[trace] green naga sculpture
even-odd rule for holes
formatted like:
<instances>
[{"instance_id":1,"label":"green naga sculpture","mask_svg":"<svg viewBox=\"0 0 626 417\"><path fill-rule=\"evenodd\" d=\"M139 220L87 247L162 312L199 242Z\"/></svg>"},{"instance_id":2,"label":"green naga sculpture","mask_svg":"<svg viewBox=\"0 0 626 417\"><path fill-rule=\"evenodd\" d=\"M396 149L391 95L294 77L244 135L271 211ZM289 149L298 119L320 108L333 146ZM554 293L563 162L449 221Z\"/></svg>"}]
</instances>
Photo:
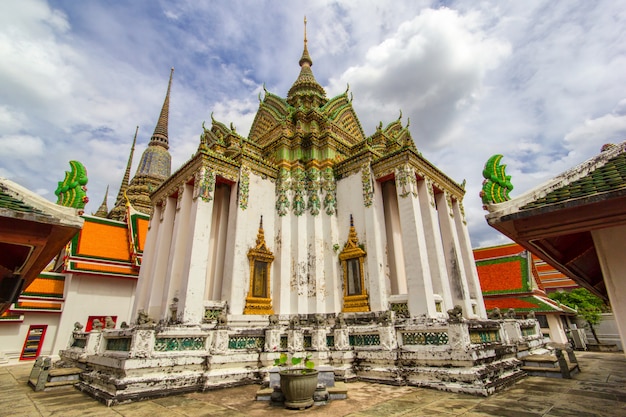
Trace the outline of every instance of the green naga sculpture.
<instances>
[{"instance_id":1,"label":"green naga sculpture","mask_svg":"<svg viewBox=\"0 0 626 417\"><path fill-rule=\"evenodd\" d=\"M510 200L509 193L513 188L513 186L510 181L511 177L506 175L505 171L506 165L498 165L503 156L501 155L494 155L488 159L482 172L485 179L480 194L483 204L499 203Z\"/></svg>"},{"instance_id":2,"label":"green naga sculpture","mask_svg":"<svg viewBox=\"0 0 626 417\"><path fill-rule=\"evenodd\" d=\"M87 189L86 185L88 181L87 175L87 171L83 164L77 161L70 161L71 171L66 171L64 180L59 182L55 194L58 198L57 204L67 207L72 207L82 211L89 200L86 194Z\"/></svg>"}]
</instances>

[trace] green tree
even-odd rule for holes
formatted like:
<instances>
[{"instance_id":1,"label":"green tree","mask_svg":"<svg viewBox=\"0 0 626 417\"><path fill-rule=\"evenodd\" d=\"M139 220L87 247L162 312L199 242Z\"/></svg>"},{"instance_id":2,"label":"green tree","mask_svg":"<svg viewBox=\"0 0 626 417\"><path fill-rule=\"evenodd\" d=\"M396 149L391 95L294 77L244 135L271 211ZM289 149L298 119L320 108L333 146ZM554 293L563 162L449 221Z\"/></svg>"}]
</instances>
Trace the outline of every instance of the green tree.
<instances>
[{"instance_id":1,"label":"green tree","mask_svg":"<svg viewBox=\"0 0 626 417\"><path fill-rule=\"evenodd\" d=\"M599 324L601 317L601 312L606 309L606 305L604 304L603 300L593 294L585 288L577 288L568 292L556 292L548 295L550 298L563 304L569 307L577 310L579 316L581 316L587 323L597 343L600 344L594 327L592 326Z\"/></svg>"}]
</instances>

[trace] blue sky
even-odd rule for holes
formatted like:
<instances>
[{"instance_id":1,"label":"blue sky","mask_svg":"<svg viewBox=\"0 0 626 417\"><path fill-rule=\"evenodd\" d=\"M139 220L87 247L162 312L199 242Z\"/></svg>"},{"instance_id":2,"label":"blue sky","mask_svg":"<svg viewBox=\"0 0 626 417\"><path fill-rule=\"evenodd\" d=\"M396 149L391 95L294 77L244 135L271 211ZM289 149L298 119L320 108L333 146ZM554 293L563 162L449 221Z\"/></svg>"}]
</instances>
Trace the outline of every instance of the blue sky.
<instances>
[{"instance_id":1,"label":"blue sky","mask_svg":"<svg viewBox=\"0 0 626 417\"><path fill-rule=\"evenodd\" d=\"M421 153L459 183L467 179L465 206L473 247L495 244L507 241L486 224L479 196L482 166L492 154L501 153L514 186L514 197L598 153L604 143L626 141L626 4L613 1L398 1L156 1L156 0L83 1L7 0L0 4L0 174L55 201L53 192L74 158L84 163L89 173L87 213L94 212L101 203L107 184L111 186L108 202L111 209L126 165L135 126L140 125L133 173L154 128L166 90L170 67L175 67L170 106L169 142L175 171L197 148L202 122L213 116L246 136L258 106L258 96L263 88L284 97L299 73L298 61L302 52L303 16L307 15L309 46L315 77L331 97L344 92L348 83L354 96L353 103L366 134L371 135L380 121L386 124L396 119L401 109Z\"/></svg>"}]
</instances>

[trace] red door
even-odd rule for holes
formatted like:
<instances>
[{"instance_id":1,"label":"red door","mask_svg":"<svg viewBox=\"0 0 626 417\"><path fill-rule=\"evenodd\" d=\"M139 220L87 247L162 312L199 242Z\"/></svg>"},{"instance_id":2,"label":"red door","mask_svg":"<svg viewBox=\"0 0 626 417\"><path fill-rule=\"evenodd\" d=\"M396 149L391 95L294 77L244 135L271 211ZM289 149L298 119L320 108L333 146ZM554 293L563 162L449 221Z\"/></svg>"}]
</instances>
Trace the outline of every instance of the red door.
<instances>
[{"instance_id":1,"label":"red door","mask_svg":"<svg viewBox=\"0 0 626 417\"><path fill-rule=\"evenodd\" d=\"M44 341L44 337L47 329L47 325L30 325L28 332L23 348L22 352L20 356L20 360L32 360L36 359L39 354Z\"/></svg>"}]
</instances>

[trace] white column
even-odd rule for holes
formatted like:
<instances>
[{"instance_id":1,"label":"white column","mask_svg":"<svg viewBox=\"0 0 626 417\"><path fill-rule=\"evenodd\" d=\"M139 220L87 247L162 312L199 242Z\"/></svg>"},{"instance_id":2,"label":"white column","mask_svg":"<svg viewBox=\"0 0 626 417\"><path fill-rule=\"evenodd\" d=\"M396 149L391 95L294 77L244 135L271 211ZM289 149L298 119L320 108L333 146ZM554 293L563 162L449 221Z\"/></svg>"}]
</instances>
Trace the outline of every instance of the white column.
<instances>
[{"instance_id":1,"label":"white column","mask_svg":"<svg viewBox=\"0 0 626 417\"><path fill-rule=\"evenodd\" d=\"M624 249L626 246L626 226L619 226L595 230L591 232L602 271L604 281L622 344L622 346L626 346L626 281L624 278L624 271L626 271L626 258L624 255Z\"/></svg>"},{"instance_id":2,"label":"white column","mask_svg":"<svg viewBox=\"0 0 626 417\"><path fill-rule=\"evenodd\" d=\"M281 245L275 249L275 259L272 268L273 306L275 314L288 314L292 313L291 300L291 235L291 221L289 215L279 216L275 213L276 232Z\"/></svg>"},{"instance_id":3,"label":"white column","mask_svg":"<svg viewBox=\"0 0 626 417\"><path fill-rule=\"evenodd\" d=\"M429 263L433 285L433 290L443 298L443 305L441 309L441 314L445 315L447 310L453 308L453 304L449 279L446 267L445 258L439 222L437 216L437 212L431 180L422 180L418 182L418 192L422 217L426 239Z\"/></svg>"},{"instance_id":4,"label":"white column","mask_svg":"<svg viewBox=\"0 0 626 417\"><path fill-rule=\"evenodd\" d=\"M320 215L322 219L323 227L323 233L326 239L325 246L327 246L325 253L323 267L326 274L325 278L327 291L325 303L325 311L328 313L336 313L341 312L343 295L341 290L342 274L338 256L341 250L340 245L340 239L338 231L337 217L327 215L324 210L320 210ZM336 251L334 245L339 245Z\"/></svg>"},{"instance_id":5,"label":"white column","mask_svg":"<svg viewBox=\"0 0 626 417\"><path fill-rule=\"evenodd\" d=\"M161 225L161 216L162 206L158 205L153 208L153 213L149 221L149 223L144 250L145 255L143 259L138 279L135 299L132 308L130 316L133 321L136 319L138 309L147 311L149 300L152 280L152 276L157 258L154 253L158 245L157 240L158 232Z\"/></svg>"},{"instance_id":6,"label":"white column","mask_svg":"<svg viewBox=\"0 0 626 417\"><path fill-rule=\"evenodd\" d=\"M187 237L188 257L183 273L183 278L178 306L178 319L185 324L198 324L202 322L204 311L203 303L205 298L207 282L206 275L209 258L210 242L213 213L213 201L205 201L201 198L194 196L191 206L188 220L190 231Z\"/></svg>"},{"instance_id":7,"label":"white column","mask_svg":"<svg viewBox=\"0 0 626 417\"><path fill-rule=\"evenodd\" d=\"M176 199L168 196L163 203L166 206L160 211L161 218L156 220L161 222L157 232L156 244L157 248L153 253L154 263L154 267L150 276L150 283L151 291L146 312L152 318L162 317L168 305L163 306L162 301L165 290L165 280L170 260L169 257L169 250L172 238L172 232L174 223L176 207ZM140 272L140 280L143 274L143 268Z\"/></svg>"},{"instance_id":8,"label":"white column","mask_svg":"<svg viewBox=\"0 0 626 417\"><path fill-rule=\"evenodd\" d=\"M315 282L315 291L313 297L309 297L309 311L317 313L325 313L325 295L326 282L323 267L324 267L325 247L326 244L323 232L322 216L326 214L322 210L318 215L314 216L308 211L303 215L307 217L308 237L308 242L309 248L308 253L309 258L307 262L310 278Z\"/></svg>"},{"instance_id":9,"label":"white column","mask_svg":"<svg viewBox=\"0 0 626 417\"><path fill-rule=\"evenodd\" d=\"M245 305L245 299L249 291L250 270L247 255L249 249L254 246L258 229L258 223L259 219L250 219L247 213L239 209L237 203L237 193L231 191L229 201L228 230L230 231L226 239L226 253L230 255L224 259L224 271L222 279L221 299L228 301L230 313L236 315L242 315Z\"/></svg>"},{"instance_id":10,"label":"white column","mask_svg":"<svg viewBox=\"0 0 626 417\"><path fill-rule=\"evenodd\" d=\"M160 319L167 319L169 314L168 307L173 301L175 297L182 297L182 292L183 270L187 261L186 257L188 252L188 232L190 227L189 222L193 189L191 185L186 184L179 186L178 193L178 198L172 234L173 235L169 251L169 263L165 283L165 290L163 294L162 303L164 307L161 313Z\"/></svg>"},{"instance_id":11,"label":"white column","mask_svg":"<svg viewBox=\"0 0 626 417\"><path fill-rule=\"evenodd\" d=\"M359 236L359 239L363 241L366 245L367 254L364 266L369 285L367 285L370 307L371 311L384 311L388 309L388 292L386 282L386 270L387 268L385 256L384 215L383 204L381 192L381 185L375 182L373 199L371 207L364 207L365 236Z\"/></svg>"},{"instance_id":12,"label":"white column","mask_svg":"<svg viewBox=\"0 0 626 417\"><path fill-rule=\"evenodd\" d=\"M306 314L309 312L309 285L308 281L309 277L308 256L307 222L306 215L296 216L290 212L292 228L292 244L291 248L292 252L292 270L291 277L295 281L291 287L292 291L291 301L293 313Z\"/></svg>"},{"instance_id":13,"label":"white column","mask_svg":"<svg viewBox=\"0 0 626 417\"><path fill-rule=\"evenodd\" d=\"M567 344L568 340L563 327L562 322L559 315L553 314L546 314L546 316L549 328L549 336L552 342L560 344Z\"/></svg>"},{"instance_id":14,"label":"white column","mask_svg":"<svg viewBox=\"0 0 626 417\"><path fill-rule=\"evenodd\" d=\"M213 220L211 228L211 241L209 249L211 254L211 266L206 272L211 275L206 281L212 286L206 289L209 293L206 299L218 300L222 300L222 289L226 251L228 233L230 200L232 191L231 186L217 184L216 188L212 216Z\"/></svg>"},{"instance_id":15,"label":"white column","mask_svg":"<svg viewBox=\"0 0 626 417\"><path fill-rule=\"evenodd\" d=\"M451 293L454 304L462 307L464 317L471 317L472 313L472 307L469 295L469 290L466 277L466 270L461 245L460 245L454 218L454 213L451 206L451 201L446 192L435 195L436 200L441 233L444 251L450 284Z\"/></svg>"},{"instance_id":16,"label":"white column","mask_svg":"<svg viewBox=\"0 0 626 417\"><path fill-rule=\"evenodd\" d=\"M452 200L453 211L454 215L454 222L456 227L466 278L470 296L476 303L476 316L483 318L487 318L486 309L484 303L479 279L468 230L465 220L460 201L456 200ZM533 261L529 259L530 263Z\"/></svg>"},{"instance_id":17,"label":"white column","mask_svg":"<svg viewBox=\"0 0 626 417\"><path fill-rule=\"evenodd\" d=\"M389 181L381 185L383 199L385 224L387 248L387 255L389 271L389 277L390 295L407 294L406 272L404 267L405 263L404 255L402 247L402 232L400 224L397 193L394 181Z\"/></svg>"},{"instance_id":18,"label":"white column","mask_svg":"<svg viewBox=\"0 0 626 417\"><path fill-rule=\"evenodd\" d=\"M404 266L407 276L408 306L411 316L425 314L429 317L436 317L436 312L426 242L418 194L417 194L415 173L411 167L404 167L405 174L396 169L396 188L398 195L398 204L402 234L402 239L405 262ZM403 184L399 182L400 175L405 175L408 182Z\"/></svg>"}]
</instances>

